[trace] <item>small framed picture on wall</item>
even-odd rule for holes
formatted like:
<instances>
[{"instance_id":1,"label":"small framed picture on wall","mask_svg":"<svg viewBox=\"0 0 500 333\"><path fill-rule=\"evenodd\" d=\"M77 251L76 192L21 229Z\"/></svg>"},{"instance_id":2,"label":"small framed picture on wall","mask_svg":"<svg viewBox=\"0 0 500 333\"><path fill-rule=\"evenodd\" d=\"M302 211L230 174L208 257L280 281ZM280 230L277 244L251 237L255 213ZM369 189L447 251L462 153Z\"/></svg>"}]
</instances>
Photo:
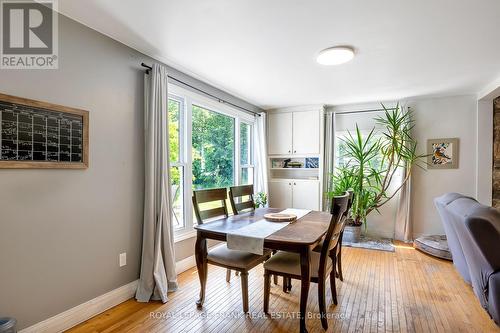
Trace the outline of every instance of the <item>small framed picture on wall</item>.
<instances>
[{"instance_id":1,"label":"small framed picture on wall","mask_svg":"<svg viewBox=\"0 0 500 333\"><path fill-rule=\"evenodd\" d=\"M443 138L441 139L428 139L427 144L427 169L457 169L459 160L459 138Z\"/></svg>"}]
</instances>

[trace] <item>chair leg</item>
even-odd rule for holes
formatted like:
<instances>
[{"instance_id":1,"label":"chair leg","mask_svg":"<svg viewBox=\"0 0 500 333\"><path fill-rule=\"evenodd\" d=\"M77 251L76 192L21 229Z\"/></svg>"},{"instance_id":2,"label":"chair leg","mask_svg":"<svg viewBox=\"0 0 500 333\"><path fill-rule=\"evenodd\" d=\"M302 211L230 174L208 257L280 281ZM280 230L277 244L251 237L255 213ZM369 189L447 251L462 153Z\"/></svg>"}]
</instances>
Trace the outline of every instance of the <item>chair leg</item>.
<instances>
[{"instance_id":1,"label":"chair leg","mask_svg":"<svg viewBox=\"0 0 500 333\"><path fill-rule=\"evenodd\" d=\"M237 271L235 271L235 276L238 276L239 274L239 272Z\"/></svg>"},{"instance_id":2,"label":"chair leg","mask_svg":"<svg viewBox=\"0 0 500 333\"><path fill-rule=\"evenodd\" d=\"M342 267L341 260L341 250L338 254L337 259L337 264L338 268L337 270L338 272L338 276L341 281L343 281ZM333 267L335 267L334 265Z\"/></svg>"},{"instance_id":3,"label":"chair leg","mask_svg":"<svg viewBox=\"0 0 500 333\"><path fill-rule=\"evenodd\" d=\"M248 305L248 272L246 271L242 271L240 274L241 283L242 295L243 309L244 313L248 313L249 310Z\"/></svg>"},{"instance_id":4,"label":"chair leg","mask_svg":"<svg viewBox=\"0 0 500 333\"><path fill-rule=\"evenodd\" d=\"M270 288L270 275L268 271L266 270L265 269L264 278L264 313L267 314L269 313L269 306Z\"/></svg>"},{"instance_id":5,"label":"chair leg","mask_svg":"<svg viewBox=\"0 0 500 333\"><path fill-rule=\"evenodd\" d=\"M275 285L278 285L278 276L277 275L273 275L273 281Z\"/></svg>"},{"instance_id":6,"label":"chair leg","mask_svg":"<svg viewBox=\"0 0 500 333\"><path fill-rule=\"evenodd\" d=\"M288 291L288 278L284 276L283 277L283 286L282 288L283 292L287 293Z\"/></svg>"},{"instance_id":7,"label":"chair leg","mask_svg":"<svg viewBox=\"0 0 500 333\"><path fill-rule=\"evenodd\" d=\"M231 271L232 270L228 269L226 271L226 282L228 282L229 284L231 276Z\"/></svg>"},{"instance_id":8,"label":"chair leg","mask_svg":"<svg viewBox=\"0 0 500 333\"><path fill-rule=\"evenodd\" d=\"M292 279L290 278L288 278L287 289L288 292L290 292L292 288Z\"/></svg>"},{"instance_id":9,"label":"chair leg","mask_svg":"<svg viewBox=\"0 0 500 333\"><path fill-rule=\"evenodd\" d=\"M325 293L325 278L321 278L318 282L318 293L319 307L321 318L321 323L324 330L328 330L328 324L326 314Z\"/></svg>"},{"instance_id":10,"label":"chair leg","mask_svg":"<svg viewBox=\"0 0 500 333\"><path fill-rule=\"evenodd\" d=\"M338 304L337 297L336 289L335 274L335 267L336 262L335 262L334 258L332 258L333 262L333 267L331 272L330 273L330 286L331 290L332 298L334 305L336 305Z\"/></svg>"}]
</instances>

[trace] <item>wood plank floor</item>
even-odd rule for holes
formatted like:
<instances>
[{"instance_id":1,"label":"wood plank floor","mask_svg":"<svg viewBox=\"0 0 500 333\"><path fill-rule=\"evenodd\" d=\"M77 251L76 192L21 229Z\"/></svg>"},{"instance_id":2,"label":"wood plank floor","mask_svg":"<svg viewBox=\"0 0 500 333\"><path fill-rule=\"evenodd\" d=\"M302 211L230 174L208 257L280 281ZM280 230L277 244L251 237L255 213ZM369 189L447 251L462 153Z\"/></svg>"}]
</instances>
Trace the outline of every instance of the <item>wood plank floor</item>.
<instances>
[{"instance_id":1,"label":"wood plank floor","mask_svg":"<svg viewBox=\"0 0 500 333\"><path fill-rule=\"evenodd\" d=\"M481 307L470 287L463 281L450 262L433 258L406 246L398 246L395 253L344 247L343 251L344 283L337 280L338 306L331 305L328 309L330 315L328 332L500 332L498 328ZM270 310L274 317L265 317L262 312L263 294L263 271L261 265L249 273L249 290L250 318L245 318L241 312L241 299L239 279L233 276L230 284L225 282L225 270L214 266L209 266L207 297L203 311L197 310L195 303L200 289L196 269L188 270L179 276L179 291L170 294L170 301L164 305L158 302L146 304L129 300L77 326L69 331L73 333L88 332L239 332L298 332L298 319L300 282L294 280L292 292L288 294L283 293L280 286L271 286ZM308 308L311 317L307 321L308 332L324 332L318 319L317 284L311 284ZM330 288L327 282L327 304L331 304Z\"/></svg>"}]
</instances>

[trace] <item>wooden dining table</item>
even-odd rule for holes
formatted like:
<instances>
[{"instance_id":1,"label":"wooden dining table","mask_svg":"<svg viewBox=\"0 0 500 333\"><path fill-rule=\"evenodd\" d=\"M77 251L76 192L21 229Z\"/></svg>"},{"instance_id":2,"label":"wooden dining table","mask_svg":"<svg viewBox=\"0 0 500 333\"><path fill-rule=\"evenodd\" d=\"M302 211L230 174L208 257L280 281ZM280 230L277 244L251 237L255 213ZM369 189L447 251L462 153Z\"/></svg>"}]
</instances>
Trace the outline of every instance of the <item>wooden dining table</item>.
<instances>
[{"instance_id":1,"label":"wooden dining table","mask_svg":"<svg viewBox=\"0 0 500 333\"><path fill-rule=\"evenodd\" d=\"M300 253L301 273L300 320L300 332L307 332L305 322L307 301L309 292L311 271L310 258L310 251L320 242L327 231L331 217L330 213L316 211L312 211L301 218L279 230L264 239L264 248L272 250L278 250ZM261 208L248 213L231 216L195 226L197 233L197 238L195 246L195 255L200 285L200 295L196 305L201 308L205 300L207 276L208 271L207 262L207 239L216 240L226 242L227 233L233 230L239 229L263 219L265 214L280 212L285 208Z\"/></svg>"}]
</instances>

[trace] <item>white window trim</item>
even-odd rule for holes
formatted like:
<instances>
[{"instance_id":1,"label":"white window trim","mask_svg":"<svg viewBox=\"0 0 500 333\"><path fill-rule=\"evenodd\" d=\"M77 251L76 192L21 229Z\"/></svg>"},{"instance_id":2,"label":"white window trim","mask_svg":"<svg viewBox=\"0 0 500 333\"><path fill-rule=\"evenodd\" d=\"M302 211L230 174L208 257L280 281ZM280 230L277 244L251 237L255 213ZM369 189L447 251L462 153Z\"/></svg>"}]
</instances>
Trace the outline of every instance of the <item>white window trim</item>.
<instances>
[{"instance_id":1,"label":"white window trim","mask_svg":"<svg viewBox=\"0 0 500 333\"><path fill-rule=\"evenodd\" d=\"M183 114L181 127L183 131L181 150L182 159L184 170L184 227L174 230L174 243L195 237L197 232L194 228L192 202L192 144L192 106L195 105L234 118L235 126L234 155L234 177L236 185L241 184L240 145L240 123L244 123L250 125L251 131L250 151L252 164L242 166L245 167L254 167L253 158L253 128L255 121L255 116L251 115L192 91L173 84L168 84L168 91L174 98L183 100ZM254 169L254 178L255 176L255 167Z\"/></svg>"}]
</instances>

